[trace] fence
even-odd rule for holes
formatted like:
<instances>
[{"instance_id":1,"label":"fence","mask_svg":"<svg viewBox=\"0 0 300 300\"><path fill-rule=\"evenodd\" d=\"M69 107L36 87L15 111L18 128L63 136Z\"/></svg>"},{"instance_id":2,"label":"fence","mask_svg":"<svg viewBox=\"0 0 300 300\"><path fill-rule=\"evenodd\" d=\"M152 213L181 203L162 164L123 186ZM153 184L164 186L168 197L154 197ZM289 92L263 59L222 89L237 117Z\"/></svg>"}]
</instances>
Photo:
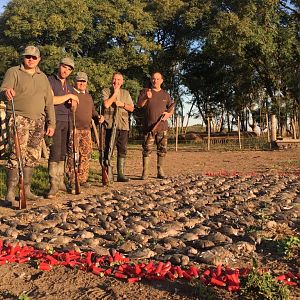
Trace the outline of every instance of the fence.
<instances>
[{"instance_id":1,"label":"fence","mask_svg":"<svg viewBox=\"0 0 300 300\"><path fill-rule=\"evenodd\" d=\"M218 136L213 135L209 137L204 133L189 132L185 135L179 135L177 140L171 129L169 133L168 146L168 150L181 151L225 151L250 150L270 150L270 145L267 136L256 136L251 133L241 133L240 140L238 135L234 133L223 134ZM135 149L140 149L143 142L143 138L139 137L132 138L132 136L129 140L129 147Z\"/></svg>"}]
</instances>

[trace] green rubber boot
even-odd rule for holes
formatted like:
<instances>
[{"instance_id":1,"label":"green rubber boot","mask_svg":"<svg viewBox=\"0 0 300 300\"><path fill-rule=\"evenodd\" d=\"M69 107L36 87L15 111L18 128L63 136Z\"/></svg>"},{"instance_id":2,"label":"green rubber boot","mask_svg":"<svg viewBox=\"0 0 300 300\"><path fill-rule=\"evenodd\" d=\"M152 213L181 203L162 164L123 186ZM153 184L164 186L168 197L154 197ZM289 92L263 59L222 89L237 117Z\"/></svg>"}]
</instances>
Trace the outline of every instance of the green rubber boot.
<instances>
[{"instance_id":1,"label":"green rubber boot","mask_svg":"<svg viewBox=\"0 0 300 300\"><path fill-rule=\"evenodd\" d=\"M35 200L39 199L39 196L36 195L31 192L31 183L33 171L34 169L29 167L25 167L24 170L24 181L25 193L26 199L31 200Z\"/></svg>"},{"instance_id":2,"label":"green rubber boot","mask_svg":"<svg viewBox=\"0 0 300 300\"><path fill-rule=\"evenodd\" d=\"M150 157L143 157L143 172L141 178L143 180L144 180L148 179L149 173L149 167Z\"/></svg>"},{"instance_id":3,"label":"green rubber boot","mask_svg":"<svg viewBox=\"0 0 300 300\"><path fill-rule=\"evenodd\" d=\"M164 161L164 157L160 156L157 156L157 178L161 179L165 179L166 177L163 170Z\"/></svg>"},{"instance_id":4,"label":"green rubber boot","mask_svg":"<svg viewBox=\"0 0 300 300\"><path fill-rule=\"evenodd\" d=\"M127 182L129 181L129 177L128 179L124 174L125 160L125 158L121 157L117 157L117 181L120 182Z\"/></svg>"}]
</instances>

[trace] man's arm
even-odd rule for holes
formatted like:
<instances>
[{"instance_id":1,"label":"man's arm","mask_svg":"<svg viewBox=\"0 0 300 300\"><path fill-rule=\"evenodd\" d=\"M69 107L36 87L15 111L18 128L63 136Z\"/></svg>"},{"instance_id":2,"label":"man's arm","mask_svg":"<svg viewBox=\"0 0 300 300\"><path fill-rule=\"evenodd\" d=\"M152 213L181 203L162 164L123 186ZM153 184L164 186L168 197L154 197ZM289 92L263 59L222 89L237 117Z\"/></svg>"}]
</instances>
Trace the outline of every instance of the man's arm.
<instances>
[{"instance_id":1,"label":"man's arm","mask_svg":"<svg viewBox=\"0 0 300 300\"><path fill-rule=\"evenodd\" d=\"M123 106L120 107L130 112L133 112L134 110L134 105L125 104L125 102Z\"/></svg>"},{"instance_id":2,"label":"man's arm","mask_svg":"<svg viewBox=\"0 0 300 300\"><path fill-rule=\"evenodd\" d=\"M45 110L47 123L46 126L46 135L49 136L53 136L55 130L56 124L56 119L54 107L53 102L53 93L49 82L47 78L46 77L47 91L46 89L45 100Z\"/></svg>"},{"instance_id":3,"label":"man's arm","mask_svg":"<svg viewBox=\"0 0 300 300\"><path fill-rule=\"evenodd\" d=\"M103 100L103 104L104 108L109 108L113 103L117 101L117 97L120 91L120 89L116 88L114 88L114 92L110 96L111 90L109 89L104 89L102 93Z\"/></svg>"},{"instance_id":4,"label":"man's arm","mask_svg":"<svg viewBox=\"0 0 300 300\"><path fill-rule=\"evenodd\" d=\"M12 69L8 69L6 73L5 74L3 81L0 88L1 96L5 96L3 97L5 101L11 101L14 96L15 96L15 92L14 88L15 84L15 78L14 73Z\"/></svg>"},{"instance_id":5,"label":"man's arm","mask_svg":"<svg viewBox=\"0 0 300 300\"><path fill-rule=\"evenodd\" d=\"M170 106L169 104L168 108L166 112L164 112L164 116L163 116L162 120L165 121L171 117L173 115L175 107L175 102L171 100L173 99L169 98L169 100Z\"/></svg>"},{"instance_id":6,"label":"man's arm","mask_svg":"<svg viewBox=\"0 0 300 300\"><path fill-rule=\"evenodd\" d=\"M145 89L141 91L139 96L137 106L141 108L145 106L149 100L151 100L152 97L152 93L151 89Z\"/></svg>"},{"instance_id":7,"label":"man's arm","mask_svg":"<svg viewBox=\"0 0 300 300\"><path fill-rule=\"evenodd\" d=\"M54 94L52 90L53 98L53 104L56 105L61 104L69 100L75 101L75 102L79 103L79 100L77 96L73 94L68 94L60 96L54 96Z\"/></svg>"},{"instance_id":8,"label":"man's arm","mask_svg":"<svg viewBox=\"0 0 300 300\"><path fill-rule=\"evenodd\" d=\"M116 105L123 109L124 109L129 112L133 112L134 110L134 105L131 97L128 91L126 90L122 90L121 96L123 101L116 101Z\"/></svg>"}]
</instances>

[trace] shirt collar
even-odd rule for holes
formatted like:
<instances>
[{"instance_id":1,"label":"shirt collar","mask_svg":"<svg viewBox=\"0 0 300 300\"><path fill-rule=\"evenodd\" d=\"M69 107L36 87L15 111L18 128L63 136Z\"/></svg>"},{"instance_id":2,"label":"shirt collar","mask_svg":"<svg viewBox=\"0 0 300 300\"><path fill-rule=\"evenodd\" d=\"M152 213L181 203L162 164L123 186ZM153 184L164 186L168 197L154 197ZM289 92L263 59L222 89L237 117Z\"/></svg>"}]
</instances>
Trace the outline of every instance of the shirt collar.
<instances>
[{"instance_id":1,"label":"shirt collar","mask_svg":"<svg viewBox=\"0 0 300 300\"><path fill-rule=\"evenodd\" d=\"M39 67L37 66L35 69L35 73L41 73L41 71ZM20 70L24 71L25 72L26 72L25 68L23 64L23 62L20 66Z\"/></svg>"},{"instance_id":2,"label":"shirt collar","mask_svg":"<svg viewBox=\"0 0 300 300\"><path fill-rule=\"evenodd\" d=\"M74 90L79 94L81 93L84 94L87 92L85 91L81 91L77 90L74 86Z\"/></svg>"}]
</instances>

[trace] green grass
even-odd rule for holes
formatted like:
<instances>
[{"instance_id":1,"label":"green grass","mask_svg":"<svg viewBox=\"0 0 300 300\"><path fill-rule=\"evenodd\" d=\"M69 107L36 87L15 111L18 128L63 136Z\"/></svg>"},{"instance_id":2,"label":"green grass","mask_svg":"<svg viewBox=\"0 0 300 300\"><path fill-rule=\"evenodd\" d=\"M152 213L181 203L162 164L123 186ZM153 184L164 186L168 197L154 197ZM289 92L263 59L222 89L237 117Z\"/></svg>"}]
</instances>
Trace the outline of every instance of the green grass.
<instances>
[{"instance_id":1,"label":"green grass","mask_svg":"<svg viewBox=\"0 0 300 300\"><path fill-rule=\"evenodd\" d=\"M290 258L295 255L297 257L300 253L300 238L299 238L295 236L291 236L282 240L277 241L277 252L283 256Z\"/></svg>"},{"instance_id":2,"label":"green grass","mask_svg":"<svg viewBox=\"0 0 300 300\"><path fill-rule=\"evenodd\" d=\"M214 300L219 299L219 297L217 296L215 291L213 287L204 285L202 282L200 282L195 285L195 296L199 297L199 299Z\"/></svg>"},{"instance_id":3,"label":"green grass","mask_svg":"<svg viewBox=\"0 0 300 300\"><path fill-rule=\"evenodd\" d=\"M34 170L31 187L32 191L38 195L42 196L46 195L49 189L49 182L48 171L46 167L44 166L38 165ZM4 165L0 165L0 176L1 180L0 185L0 199L4 198L7 189L6 188L6 170Z\"/></svg>"},{"instance_id":4,"label":"green grass","mask_svg":"<svg viewBox=\"0 0 300 300\"><path fill-rule=\"evenodd\" d=\"M242 286L241 293L243 297L242 299L257 300L288 300L290 292L288 287L282 283L275 279L273 277L269 272L260 272L257 268L253 268L245 279L242 280Z\"/></svg>"},{"instance_id":5,"label":"green grass","mask_svg":"<svg viewBox=\"0 0 300 300\"><path fill-rule=\"evenodd\" d=\"M30 300L30 297L25 293L23 293L19 295L18 300Z\"/></svg>"},{"instance_id":6,"label":"green grass","mask_svg":"<svg viewBox=\"0 0 300 300\"><path fill-rule=\"evenodd\" d=\"M50 187L49 180L49 175L47 167L42 165L38 165L40 166L35 167L32 180L31 186L31 190L37 195L45 197L46 196L48 192ZM0 165L0 199L4 198L6 194L6 170L5 165ZM99 169L96 169L90 168L88 180L92 182L101 182L100 166L99 165ZM97 159L95 158L95 160L99 160Z\"/></svg>"}]
</instances>

